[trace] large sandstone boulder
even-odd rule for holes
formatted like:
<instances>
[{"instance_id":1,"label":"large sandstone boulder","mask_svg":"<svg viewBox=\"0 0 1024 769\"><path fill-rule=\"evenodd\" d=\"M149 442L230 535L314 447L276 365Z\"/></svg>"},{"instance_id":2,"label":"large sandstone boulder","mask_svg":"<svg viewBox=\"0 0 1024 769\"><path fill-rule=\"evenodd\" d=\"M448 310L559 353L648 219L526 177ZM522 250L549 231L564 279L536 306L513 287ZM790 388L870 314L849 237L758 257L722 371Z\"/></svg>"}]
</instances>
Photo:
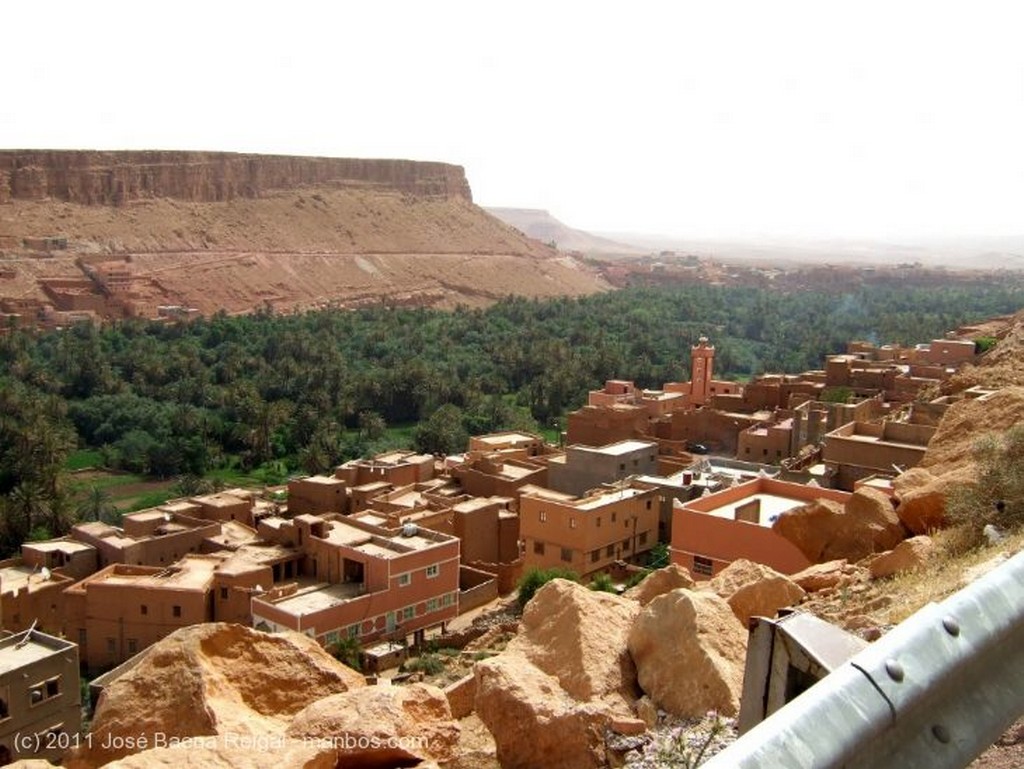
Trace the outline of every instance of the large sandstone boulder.
<instances>
[{"instance_id":1,"label":"large sandstone boulder","mask_svg":"<svg viewBox=\"0 0 1024 769\"><path fill-rule=\"evenodd\" d=\"M625 646L634 620L641 609L637 602L589 589L567 580L553 580L537 592L525 609L518 634L501 654L475 665L476 687L475 712L494 736L498 758L502 766L597 767L605 764L604 734L609 729L623 733L643 732L644 724L633 714L632 705L638 695L635 668Z\"/></svg>"},{"instance_id":2,"label":"large sandstone boulder","mask_svg":"<svg viewBox=\"0 0 1024 769\"><path fill-rule=\"evenodd\" d=\"M740 559L733 562L712 579L707 586L709 590L725 600L745 629L752 616L774 617L778 610L796 603L803 599L806 592L792 580L767 566L744 559Z\"/></svg>"},{"instance_id":3,"label":"large sandstone boulder","mask_svg":"<svg viewBox=\"0 0 1024 769\"><path fill-rule=\"evenodd\" d=\"M553 676L547 674L518 654L504 653L475 665L477 688L476 712L494 736L498 760L503 768L547 767L551 769L595 769L605 765L604 730L619 717L604 703L581 703L567 693Z\"/></svg>"},{"instance_id":4,"label":"large sandstone boulder","mask_svg":"<svg viewBox=\"0 0 1024 769\"><path fill-rule=\"evenodd\" d=\"M890 549L905 537L905 533L888 497L876 489L865 486L853 494L845 505L826 499L820 499L780 515L773 525L773 529L792 543L813 563L844 558L850 561L857 561L873 553Z\"/></svg>"},{"instance_id":5,"label":"large sandstone boulder","mask_svg":"<svg viewBox=\"0 0 1024 769\"><path fill-rule=\"evenodd\" d=\"M459 725L453 720L447 697L438 687L419 683L406 686L377 686L360 688L327 697L314 702L294 716L286 732L287 736L298 741L325 741L336 747L339 766L356 765L376 766L402 765L419 760L447 761L454 757L460 734Z\"/></svg>"},{"instance_id":6,"label":"large sandstone boulder","mask_svg":"<svg viewBox=\"0 0 1024 769\"><path fill-rule=\"evenodd\" d=\"M337 753L330 745L297 742L277 736L246 739L226 739L222 737L194 738L172 747L152 748L104 765L110 769L158 769L164 767L170 769L263 769L268 766L297 767L304 769L335 769L338 765Z\"/></svg>"},{"instance_id":7,"label":"large sandstone boulder","mask_svg":"<svg viewBox=\"0 0 1024 769\"><path fill-rule=\"evenodd\" d=\"M623 596L637 601L641 606L645 606L653 599L672 590L680 588L693 589L695 583L689 571L684 567L674 563L654 571L646 577L639 583L626 591Z\"/></svg>"},{"instance_id":8,"label":"large sandstone boulder","mask_svg":"<svg viewBox=\"0 0 1024 769\"><path fill-rule=\"evenodd\" d=\"M896 512L904 526L914 535L926 534L943 527L946 522L945 510L947 497L954 488L965 485L973 486L976 482L972 464L956 469L952 469L939 476L934 475L931 471L920 467L911 469L897 477L894 482L894 487L899 503Z\"/></svg>"},{"instance_id":9,"label":"large sandstone boulder","mask_svg":"<svg viewBox=\"0 0 1024 769\"><path fill-rule=\"evenodd\" d=\"M921 535L904 541L891 551L878 556L870 562L869 568L872 578L879 579L914 570L924 567L933 556L935 549L935 545L932 539L925 535Z\"/></svg>"},{"instance_id":10,"label":"large sandstone boulder","mask_svg":"<svg viewBox=\"0 0 1024 769\"><path fill-rule=\"evenodd\" d=\"M791 580L807 592L811 593L834 588L864 579L867 573L863 567L850 564L846 559L839 559L818 564L813 564L807 568L790 576Z\"/></svg>"},{"instance_id":11,"label":"large sandstone boulder","mask_svg":"<svg viewBox=\"0 0 1024 769\"><path fill-rule=\"evenodd\" d=\"M711 709L731 717L738 712L745 661L747 633L737 621L729 605L714 593L677 589L654 600L640 613L629 636L629 651L636 665L640 687L659 707L678 717L700 717Z\"/></svg>"},{"instance_id":12,"label":"large sandstone boulder","mask_svg":"<svg viewBox=\"0 0 1024 769\"><path fill-rule=\"evenodd\" d=\"M626 650L626 642L634 620L640 610L637 603L606 592L591 590L572 581L556 579L543 586L526 606L517 636L508 643L507 652L520 654L543 671L557 679L560 685L571 697L584 702L596 699L610 699L617 705L621 702L631 702L637 697L635 668Z\"/></svg>"},{"instance_id":13,"label":"large sandstone boulder","mask_svg":"<svg viewBox=\"0 0 1024 769\"><path fill-rule=\"evenodd\" d=\"M65 764L74 767L97 767L129 754L138 748L106 748L106 744L144 737L151 741L156 734L171 738L229 735L247 739L282 733L288 719L315 699L365 686L364 678L329 655L314 640L297 633L267 634L240 625L212 623L182 628L150 647L137 665L107 686L99 700L92 724L90 744L69 757Z\"/></svg>"}]
</instances>

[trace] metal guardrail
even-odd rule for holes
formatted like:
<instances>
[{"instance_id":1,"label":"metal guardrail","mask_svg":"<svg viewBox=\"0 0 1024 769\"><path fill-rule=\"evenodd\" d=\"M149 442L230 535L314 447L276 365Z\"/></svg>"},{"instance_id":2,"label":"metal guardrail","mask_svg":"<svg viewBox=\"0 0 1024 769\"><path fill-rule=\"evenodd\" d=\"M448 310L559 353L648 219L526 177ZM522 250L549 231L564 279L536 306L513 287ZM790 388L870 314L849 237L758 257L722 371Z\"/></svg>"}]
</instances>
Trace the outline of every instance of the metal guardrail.
<instances>
[{"instance_id":1,"label":"metal guardrail","mask_svg":"<svg viewBox=\"0 0 1024 769\"><path fill-rule=\"evenodd\" d=\"M1024 552L1020 554L941 603L926 606L741 737L735 743L702 765L704 769L953 769L963 768L994 742L1024 711Z\"/></svg>"}]
</instances>

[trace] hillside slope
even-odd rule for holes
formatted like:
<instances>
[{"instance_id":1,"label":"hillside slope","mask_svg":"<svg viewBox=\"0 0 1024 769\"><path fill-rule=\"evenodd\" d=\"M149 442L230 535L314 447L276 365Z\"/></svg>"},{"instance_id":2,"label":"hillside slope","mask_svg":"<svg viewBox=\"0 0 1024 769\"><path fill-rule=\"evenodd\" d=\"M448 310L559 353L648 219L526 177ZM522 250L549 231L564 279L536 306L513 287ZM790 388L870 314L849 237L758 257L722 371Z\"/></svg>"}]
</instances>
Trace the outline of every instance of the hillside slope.
<instances>
[{"instance_id":1,"label":"hillside slope","mask_svg":"<svg viewBox=\"0 0 1024 769\"><path fill-rule=\"evenodd\" d=\"M328 305L349 306L378 301L446 306L485 303L510 293L529 296L578 295L604 290L607 285L577 262L513 230L475 205L461 167L438 163L242 155L223 153L117 153L10 151L0 153L0 299L16 300L27 310L34 303L65 303L68 310L94 306L97 302L64 298L67 292L103 294L102 286L90 286L88 266L112 259L129 263L132 299L114 303L109 309L151 316L159 305L178 304L210 311L244 312L269 305L284 310ZM51 289L62 280L85 281L79 288L58 286L64 295Z\"/></svg>"},{"instance_id":2,"label":"hillside slope","mask_svg":"<svg viewBox=\"0 0 1024 769\"><path fill-rule=\"evenodd\" d=\"M627 255L642 255L649 252L645 249L621 243L570 227L559 220L546 210L496 207L487 207L486 211L530 237L545 243L553 243L563 251L577 251L588 254Z\"/></svg>"}]
</instances>

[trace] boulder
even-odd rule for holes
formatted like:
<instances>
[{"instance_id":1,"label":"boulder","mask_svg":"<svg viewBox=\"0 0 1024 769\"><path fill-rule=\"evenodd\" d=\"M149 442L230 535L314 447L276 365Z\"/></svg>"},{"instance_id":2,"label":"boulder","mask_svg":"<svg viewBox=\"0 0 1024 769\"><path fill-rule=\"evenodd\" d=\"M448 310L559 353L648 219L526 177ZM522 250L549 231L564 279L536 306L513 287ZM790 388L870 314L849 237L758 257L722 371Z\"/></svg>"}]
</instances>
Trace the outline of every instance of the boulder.
<instances>
[{"instance_id":1,"label":"boulder","mask_svg":"<svg viewBox=\"0 0 1024 769\"><path fill-rule=\"evenodd\" d=\"M655 599L640 612L629 636L628 649L636 665L640 686L657 706L678 717L700 717L711 709L731 717L738 712L745 661L747 633L737 621L729 605L714 593L677 589Z\"/></svg>"},{"instance_id":2,"label":"boulder","mask_svg":"<svg viewBox=\"0 0 1024 769\"><path fill-rule=\"evenodd\" d=\"M954 487L966 484L973 485L976 481L971 470L972 466L950 471L940 476L935 475L923 468L913 468L898 476L894 482L894 487L899 503L896 512L904 526L914 535L926 534L945 526L945 508L947 496Z\"/></svg>"},{"instance_id":3,"label":"boulder","mask_svg":"<svg viewBox=\"0 0 1024 769\"><path fill-rule=\"evenodd\" d=\"M932 539L925 535L921 535L904 541L891 551L880 555L873 559L869 565L870 574L873 579L879 579L921 568L930 560L935 550L935 545Z\"/></svg>"},{"instance_id":4,"label":"boulder","mask_svg":"<svg viewBox=\"0 0 1024 769\"><path fill-rule=\"evenodd\" d=\"M267 634L241 625L212 623L181 628L149 648L137 665L109 684L100 697L92 724L90 742L68 756L64 764L71 767L97 767L139 750L129 744L144 737L152 748L155 734L170 739L223 735L247 739L283 733L287 720L311 701L366 685L363 676L338 662L312 639L297 633Z\"/></svg>"},{"instance_id":5,"label":"boulder","mask_svg":"<svg viewBox=\"0 0 1024 769\"><path fill-rule=\"evenodd\" d=\"M517 636L506 647L508 652L520 654L543 671L557 679L561 687L576 700L584 702L606 698L625 710L637 697L635 668L626 650L626 642L634 620L641 609L637 603L606 592L591 590L572 581L556 579L543 586L526 606Z\"/></svg>"},{"instance_id":6,"label":"boulder","mask_svg":"<svg viewBox=\"0 0 1024 769\"><path fill-rule=\"evenodd\" d=\"M864 487L853 493L844 506L832 500L820 499L781 514L773 525L773 529L792 543L813 563L845 558L850 561L857 561L873 553L889 549L904 538L905 533L888 497L876 489Z\"/></svg>"},{"instance_id":7,"label":"boulder","mask_svg":"<svg viewBox=\"0 0 1024 769\"><path fill-rule=\"evenodd\" d=\"M419 683L406 686L375 686L356 689L317 700L295 715L287 729L286 736L300 742L326 742L336 746L338 766L367 765L372 766L399 765L422 760L447 761L454 757L460 734L459 725L453 720L448 701L443 691L431 685Z\"/></svg>"},{"instance_id":8,"label":"boulder","mask_svg":"<svg viewBox=\"0 0 1024 769\"><path fill-rule=\"evenodd\" d=\"M190 738L173 747L152 748L123 758L105 765L111 769L157 769L163 767L170 769L263 769L268 766L297 767L304 769L333 769L338 765L336 752L331 745L290 741L280 736L234 740L222 737Z\"/></svg>"},{"instance_id":9,"label":"boulder","mask_svg":"<svg viewBox=\"0 0 1024 769\"><path fill-rule=\"evenodd\" d=\"M504 653L476 664L477 689L476 712L494 736L498 761L504 767L549 767L553 769L592 769L605 766L604 734L607 727L622 715L612 712L606 703L581 703L567 693L555 678L529 662L520 654Z\"/></svg>"},{"instance_id":10,"label":"boulder","mask_svg":"<svg viewBox=\"0 0 1024 769\"><path fill-rule=\"evenodd\" d=\"M798 573L790 575L790 579L805 591L811 593L834 588L844 584L861 579L868 573L861 567L850 564L846 559L839 559L818 564L814 564Z\"/></svg>"},{"instance_id":11,"label":"boulder","mask_svg":"<svg viewBox=\"0 0 1024 769\"><path fill-rule=\"evenodd\" d=\"M637 601L641 606L645 606L653 599L672 590L680 588L693 589L695 583L689 571L684 567L677 564L670 565L654 571L636 585L626 591L623 596Z\"/></svg>"},{"instance_id":12,"label":"boulder","mask_svg":"<svg viewBox=\"0 0 1024 769\"><path fill-rule=\"evenodd\" d=\"M645 729L644 723L635 717L632 706L639 693L635 667L626 647L633 621L641 610L637 602L599 591L592 591L570 580L553 580L537 591L525 609L518 633L502 653L475 665L477 687L475 711L494 736L498 760L504 766L594 767L605 762L604 734L608 730L631 734Z\"/></svg>"},{"instance_id":13,"label":"boulder","mask_svg":"<svg viewBox=\"0 0 1024 769\"><path fill-rule=\"evenodd\" d=\"M707 588L728 602L731 609L744 628L748 627L749 619L754 616L774 617L778 610L798 602L805 596L805 591L792 580L767 566L744 559L738 559L725 568L708 583Z\"/></svg>"}]
</instances>

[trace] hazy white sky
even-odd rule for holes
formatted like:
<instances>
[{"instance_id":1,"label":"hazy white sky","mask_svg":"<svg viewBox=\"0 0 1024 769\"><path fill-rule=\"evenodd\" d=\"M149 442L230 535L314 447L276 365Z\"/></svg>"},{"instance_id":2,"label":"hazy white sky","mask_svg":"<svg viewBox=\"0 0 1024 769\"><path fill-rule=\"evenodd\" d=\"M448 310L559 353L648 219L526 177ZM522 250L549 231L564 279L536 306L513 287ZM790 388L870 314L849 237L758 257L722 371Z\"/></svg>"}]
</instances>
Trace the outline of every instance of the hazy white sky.
<instances>
[{"instance_id":1,"label":"hazy white sky","mask_svg":"<svg viewBox=\"0 0 1024 769\"><path fill-rule=\"evenodd\" d=\"M582 229L692 235L908 236L962 234L1024 234L1024 3L938 0L619 2L388 0L322 2L137 2L7 0L0 5L4 66L0 96L0 147L189 149L440 160L464 165L478 204L547 208L564 221Z\"/></svg>"}]
</instances>

